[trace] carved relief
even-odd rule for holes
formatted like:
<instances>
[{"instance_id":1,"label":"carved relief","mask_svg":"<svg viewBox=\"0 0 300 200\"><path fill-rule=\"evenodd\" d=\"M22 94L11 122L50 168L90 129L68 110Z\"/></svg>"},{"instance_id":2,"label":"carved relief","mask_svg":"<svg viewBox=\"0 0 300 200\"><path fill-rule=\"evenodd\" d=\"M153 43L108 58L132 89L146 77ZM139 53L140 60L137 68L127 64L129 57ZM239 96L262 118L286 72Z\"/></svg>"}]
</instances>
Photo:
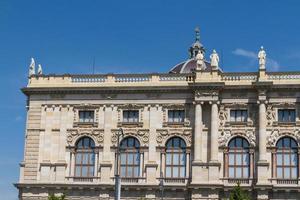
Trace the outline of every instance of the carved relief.
<instances>
[{"instance_id":1,"label":"carved relief","mask_svg":"<svg viewBox=\"0 0 300 200\"><path fill-rule=\"evenodd\" d=\"M198 98L204 96L218 96L218 92L214 91L208 91L210 90L205 91L201 90L196 90L195 92L195 96Z\"/></svg>"},{"instance_id":2,"label":"carved relief","mask_svg":"<svg viewBox=\"0 0 300 200\"><path fill-rule=\"evenodd\" d=\"M185 141L187 146L191 146L192 140L192 130L190 129L157 129L157 135L156 140L159 146L164 146L167 140L172 137L174 136L178 136L183 138Z\"/></svg>"},{"instance_id":3,"label":"carved relief","mask_svg":"<svg viewBox=\"0 0 300 200\"><path fill-rule=\"evenodd\" d=\"M219 142L219 146L224 147L226 147L231 139L236 136L240 136L246 138L250 144L250 146L254 147L256 142L256 138L255 134L253 130L224 130L219 136L218 140Z\"/></svg>"},{"instance_id":4,"label":"carved relief","mask_svg":"<svg viewBox=\"0 0 300 200\"><path fill-rule=\"evenodd\" d=\"M124 136L122 137L124 138L130 136L136 137L139 141L141 144L141 146L148 146L149 142L149 130L147 129L123 129ZM118 129L112 129L112 134L111 141L113 145L116 145L117 143L117 135L120 130Z\"/></svg>"},{"instance_id":5,"label":"carved relief","mask_svg":"<svg viewBox=\"0 0 300 200\"><path fill-rule=\"evenodd\" d=\"M103 145L104 137L104 130L102 129L84 129L78 128L80 129L68 129L67 132L67 142L69 146L74 146L76 142L80 137L87 136L92 138L96 144L97 145Z\"/></svg>"},{"instance_id":6,"label":"carved relief","mask_svg":"<svg viewBox=\"0 0 300 200\"><path fill-rule=\"evenodd\" d=\"M272 124L276 119L276 113L274 107L271 105L267 105L266 113L267 125L268 126L272 126Z\"/></svg>"},{"instance_id":7,"label":"carved relief","mask_svg":"<svg viewBox=\"0 0 300 200\"><path fill-rule=\"evenodd\" d=\"M289 136L295 139L298 143L299 145L300 141L300 134L299 136L300 131L297 129L298 130L290 129L292 130L282 129L276 129L272 131L267 138L267 146L272 147L274 147L279 139L284 136Z\"/></svg>"},{"instance_id":8,"label":"carved relief","mask_svg":"<svg viewBox=\"0 0 300 200\"><path fill-rule=\"evenodd\" d=\"M228 113L224 105L221 105L220 108L219 113L219 117L220 127L226 126L225 125L225 124L228 119Z\"/></svg>"}]
</instances>

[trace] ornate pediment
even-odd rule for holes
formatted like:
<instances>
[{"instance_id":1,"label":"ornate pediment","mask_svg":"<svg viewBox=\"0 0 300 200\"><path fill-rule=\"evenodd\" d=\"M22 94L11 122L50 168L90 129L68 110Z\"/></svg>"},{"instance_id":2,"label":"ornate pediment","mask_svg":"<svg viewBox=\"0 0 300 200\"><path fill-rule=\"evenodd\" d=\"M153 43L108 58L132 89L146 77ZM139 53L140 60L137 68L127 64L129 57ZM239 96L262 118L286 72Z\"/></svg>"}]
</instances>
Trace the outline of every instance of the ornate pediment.
<instances>
[{"instance_id":1,"label":"ornate pediment","mask_svg":"<svg viewBox=\"0 0 300 200\"><path fill-rule=\"evenodd\" d=\"M76 143L78 139L84 136L86 136L92 138L97 146L101 146L103 145L104 137L104 130L102 129L84 128L80 128L76 129L68 129L67 132L67 144L70 146L75 146Z\"/></svg>"},{"instance_id":2,"label":"ornate pediment","mask_svg":"<svg viewBox=\"0 0 300 200\"><path fill-rule=\"evenodd\" d=\"M234 130L226 130L222 131L220 135L219 136L218 140L219 142L219 146L224 147L226 147L227 146L229 141L233 138L237 136L239 136L243 137L248 140L249 143L251 147L257 146L256 145L256 138L254 130L238 129Z\"/></svg>"},{"instance_id":3,"label":"ornate pediment","mask_svg":"<svg viewBox=\"0 0 300 200\"><path fill-rule=\"evenodd\" d=\"M157 129L157 135L156 140L159 146L164 146L168 139L172 137L176 136L180 137L185 140L187 147L190 147L192 142L192 129Z\"/></svg>"},{"instance_id":4,"label":"ornate pediment","mask_svg":"<svg viewBox=\"0 0 300 200\"><path fill-rule=\"evenodd\" d=\"M124 134L123 138L130 136L132 136L138 139L142 147L143 146L148 146L149 144L149 129L139 129L133 128L135 129L123 129L123 134ZM114 146L116 146L117 142L117 135L120 130L118 129L113 129L111 130L112 134L111 141Z\"/></svg>"}]
</instances>

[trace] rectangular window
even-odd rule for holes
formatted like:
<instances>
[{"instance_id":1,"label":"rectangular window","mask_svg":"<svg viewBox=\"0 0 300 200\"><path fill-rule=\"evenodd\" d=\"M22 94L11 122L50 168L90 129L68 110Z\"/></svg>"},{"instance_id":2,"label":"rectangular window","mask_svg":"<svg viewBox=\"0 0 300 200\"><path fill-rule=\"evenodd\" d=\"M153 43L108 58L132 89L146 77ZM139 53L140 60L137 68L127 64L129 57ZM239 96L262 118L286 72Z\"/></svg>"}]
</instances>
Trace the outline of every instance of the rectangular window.
<instances>
[{"instance_id":1,"label":"rectangular window","mask_svg":"<svg viewBox=\"0 0 300 200\"><path fill-rule=\"evenodd\" d=\"M243 110L238 109L234 110L230 110L230 121L233 122L247 122L248 113L247 110Z\"/></svg>"},{"instance_id":2,"label":"rectangular window","mask_svg":"<svg viewBox=\"0 0 300 200\"><path fill-rule=\"evenodd\" d=\"M185 111L183 110L169 110L168 113L168 122L172 122L170 123L176 122L176 123L180 122L184 122L185 115Z\"/></svg>"},{"instance_id":3,"label":"rectangular window","mask_svg":"<svg viewBox=\"0 0 300 200\"><path fill-rule=\"evenodd\" d=\"M79 122L87 122L89 123L94 122L94 111L79 111Z\"/></svg>"},{"instance_id":4,"label":"rectangular window","mask_svg":"<svg viewBox=\"0 0 300 200\"><path fill-rule=\"evenodd\" d=\"M139 120L139 111L137 110L127 110L123 111L123 122L130 122L130 123L134 122L138 122Z\"/></svg>"},{"instance_id":5,"label":"rectangular window","mask_svg":"<svg viewBox=\"0 0 300 200\"><path fill-rule=\"evenodd\" d=\"M278 121L281 122L295 122L296 116L295 109L279 109L278 112Z\"/></svg>"}]
</instances>

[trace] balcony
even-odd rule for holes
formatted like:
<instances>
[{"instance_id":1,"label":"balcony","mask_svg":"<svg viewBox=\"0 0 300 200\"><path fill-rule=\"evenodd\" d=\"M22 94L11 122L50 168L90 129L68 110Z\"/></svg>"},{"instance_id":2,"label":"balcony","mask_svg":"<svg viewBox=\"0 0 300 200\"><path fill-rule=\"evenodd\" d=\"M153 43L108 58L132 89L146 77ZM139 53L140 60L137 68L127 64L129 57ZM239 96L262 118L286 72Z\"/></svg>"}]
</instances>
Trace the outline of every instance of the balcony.
<instances>
[{"instance_id":1,"label":"balcony","mask_svg":"<svg viewBox=\"0 0 300 200\"><path fill-rule=\"evenodd\" d=\"M98 182L99 177L66 177L66 179L68 182L72 182L85 183L94 183Z\"/></svg>"},{"instance_id":2,"label":"balcony","mask_svg":"<svg viewBox=\"0 0 300 200\"><path fill-rule=\"evenodd\" d=\"M297 179L283 179L277 178L279 179L274 178L276 179L271 179L271 181L273 184L284 185L297 185L299 184L299 180Z\"/></svg>"},{"instance_id":3,"label":"balcony","mask_svg":"<svg viewBox=\"0 0 300 200\"><path fill-rule=\"evenodd\" d=\"M238 183L243 186L243 185L245 186L249 186L254 184L254 179L252 178L224 178L223 181L224 185L228 185L229 186L233 185L237 185Z\"/></svg>"},{"instance_id":4,"label":"balcony","mask_svg":"<svg viewBox=\"0 0 300 200\"><path fill-rule=\"evenodd\" d=\"M189 178L158 178L159 181L163 180L163 184L166 185L186 185L188 182Z\"/></svg>"}]
</instances>

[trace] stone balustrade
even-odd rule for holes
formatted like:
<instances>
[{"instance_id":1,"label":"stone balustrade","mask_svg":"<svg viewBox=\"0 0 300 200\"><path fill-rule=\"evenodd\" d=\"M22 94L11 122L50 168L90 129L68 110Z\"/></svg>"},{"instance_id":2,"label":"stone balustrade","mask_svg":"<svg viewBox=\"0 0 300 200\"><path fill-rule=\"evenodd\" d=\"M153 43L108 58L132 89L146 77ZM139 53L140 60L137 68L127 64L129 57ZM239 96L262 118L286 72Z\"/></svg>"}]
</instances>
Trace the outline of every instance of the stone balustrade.
<instances>
[{"instance_id":1,"label":"stone balustrade","mask_svg":"<svg viewBox=\"0 0 300 200\"><path fill-rule=\"evenodd\" d=\"M226 73L222 74L222 78L221 80L226 82L227 81L256 81L257 79L257 73L253 72L248 72L250 73Z\"/></svg>"},{"instance_id":2,"label":"stone balustrade","mask_svg":"<svg viewBox=\"0 0 300 200\"><path fill-rule=\"evenodd\" d=\"M267 74L268 80L299 80L300 82L300 72L271 72Z\"/></svg>"}]
</instances>

